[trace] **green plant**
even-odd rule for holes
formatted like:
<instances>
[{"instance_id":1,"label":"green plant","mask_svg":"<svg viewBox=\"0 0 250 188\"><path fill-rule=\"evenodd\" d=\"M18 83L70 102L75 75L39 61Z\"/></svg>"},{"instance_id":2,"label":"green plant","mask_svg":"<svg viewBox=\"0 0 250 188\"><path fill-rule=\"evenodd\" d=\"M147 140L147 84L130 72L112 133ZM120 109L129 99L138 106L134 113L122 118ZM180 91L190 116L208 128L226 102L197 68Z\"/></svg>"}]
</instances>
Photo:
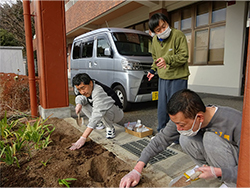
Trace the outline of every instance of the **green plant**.
<instances>
[{"instance_id":1,"label":"green plant","mask_svg":"<svg viewBox=\"0 0 250 188\"><path fill-rule=\"evenodd\" d=\"M16 151L18 152L22 151L20 150L25 146L23 144L25 141L18 133L14 132L14 134L16 138L14 143Z\"/></svg>"},{"instance_id":2,"label":"green plant","mask_svg":"<svg viewBox=\"0 0 250 188\"><path fill-rule=\"evenodd\" d=\"M17 165L20 168L18 160L16 156L15 157L16 153L16 150L15 145L10 146L8 145L5 147L4 147L0 155L0 159L6 163L6 164L10 165L14 163L15 160ZM5 156L3 159L2 156L5 155Z\"/></svg>"},{"instance_id":3,"label":"green plant","mask_svg":"<svg viewBox=\"0 0 250 188\"><path fill-rule=\"evenodd\" d=\"M68 182L69 181L73 181L78 179L72 178L67 178L65 179L58 179L58 182L60 186L64 185L68 187L71 187L68 185L72 183Z\"/></svg>"},{"instance_id":4,"label":"green plant","mask_svg":"<svg viewBox=\"0 0 250 188\"><path fill-rule=\"evenodd\" d=\"M52 157L51 157L46 161L45 162L41 161L41 162L46 168L47 164Z\"/></svg>"},{"instance_id":5,"label":"green plant","mask_svg":"<svg viewBox=\"0 0 250 188\"><path fill-rule=\"evenodd\" d=\"M41 149L48 146L48 144L52 141L48 140L50 139L50 135L55 129L55 127L53 127L50 131L49 127L54 125L48 124L50 125L44 125L44 124L48 119L47 117L47 119L43 121L42 118L38 118L34 124L35 125L32 125L28 122L27 121L25 132L23 135L23 136L26 140L30 142L34 142L35 144L35 149Z\"/></svg>"},{"instance_id":6,"label":"green plant","mask_svg":"<svg viewBox=\"0 0 250 188\"><path fill-rule=\"evenodd\" d=\"M0 160L4 162L8 165L12 165L15 161L17 165L20 168L18 160L18 156L21 151L27 152L27 149L30 157L31 155L31 148L40 149L47 147L51 143L50 136L55 129L51 124L47 125L43 124L48 120L49 117L43 121L42 118L38 118L32 126L29 121L25 124L21 123L18 119L13 121L8 121L6 115L5 111L5 116L0 122L1 135L0 146ZM46 165L48 161L43 164ZM13 129L15 126L15 130Z\"/></svg>"},{"instance_id":7,"label":"green plant","mask_svg":"<svg viewBox=\"0 0 250 188\"><path fill-rule=\"evenodd\" d=\"M0 125L1 133L2 138L7 139L8 139L8 138L13 136L13 133L12 128L15 127L18 122L17 120L15 121L11 121L11 122L9 125L8 122L6 113L7 113L5 110L5 115L3 119L0 121Z\"/></svg>"}]
</instances>

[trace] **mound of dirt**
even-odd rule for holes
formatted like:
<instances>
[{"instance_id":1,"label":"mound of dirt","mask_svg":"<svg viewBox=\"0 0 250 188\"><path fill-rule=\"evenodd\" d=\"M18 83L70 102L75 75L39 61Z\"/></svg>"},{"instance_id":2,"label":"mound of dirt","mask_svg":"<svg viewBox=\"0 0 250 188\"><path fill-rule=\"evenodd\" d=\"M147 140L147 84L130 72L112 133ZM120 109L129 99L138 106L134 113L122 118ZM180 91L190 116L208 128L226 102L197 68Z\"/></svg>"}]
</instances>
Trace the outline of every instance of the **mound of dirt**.
<instances>
[{"instance_id":1,"label":"mound of dirt","mask_svg":"<svg viewBox=\"0 0 250 188\"><path fill-rule=\"evenodd\" d=\"M20 167L19 169L16 165L8 166L2 163L0 167L1 175L1 187L59 187L58 181L59 179L76 178L76 181L70 181L70 187L118 187L122 177L130 171L133 168L123 161L119 159L100 145L88 139L84 146L78 150L73 151L69 150L71 143L77 140L81 134L78 130L62 119L55 118L51 118L45 124L53 124L56 129L51 135L52 143L50 143L48 147L37 151L31 157L25 156L19 159ZM152 184L148 178L142 177L138 187L156 187L156 185ZM48 161L46 165L42 163Z\"/></svg>"}]
</instances>

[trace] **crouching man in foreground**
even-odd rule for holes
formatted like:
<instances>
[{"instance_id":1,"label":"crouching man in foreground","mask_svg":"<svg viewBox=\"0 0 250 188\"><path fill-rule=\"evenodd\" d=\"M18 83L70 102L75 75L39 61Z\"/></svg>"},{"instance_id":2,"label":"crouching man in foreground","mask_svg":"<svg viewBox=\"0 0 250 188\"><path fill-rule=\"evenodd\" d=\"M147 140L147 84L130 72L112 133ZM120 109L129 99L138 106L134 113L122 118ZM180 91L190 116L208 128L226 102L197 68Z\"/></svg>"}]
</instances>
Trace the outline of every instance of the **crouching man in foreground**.
<instances>
[{"instance_id":1,"label":"crouching man in foreground","mask_svg":"<svg viewBox=\"0 0 250 188\"><path fill-rule=\"evenodd\" d=\"M115 129L113 123L119 122L123 118L124 114L122 109L122 105L118 97L114 91L110 88L99 82L91 79L88 74L82 73L75 76L72 81L73 85L77 88L80 94L76 96L75 100L76 104L75 110L77 114L81 111L89 118L89 122L86 129L83 134L76 143L73 143L69 150L78 149L84 145L87 138L96 127L99 122L102 121L106 127L106 138L111 139L115 137Z\"/></svg>"},{"instance_id":2,"label":"crouching man in foreground","mask_svg":"<svg viewBox=\"0 0 250 188\"><path fill-rule=\"evenodd\" d=\"M167 105L167 110L170 116L170 120L165 128L160 131L143 150L137 164L131 172L124 176L120 182L120 187L129 187L137 185L139 183L141 174L143 169L150 159L165 149L174 141L178 139L180 132L180 144L182 148L191 158L195 164L199 166L196 170L203 172L198 178L209 179L219 178L223 183L223 187L236 187L238 164L238 160L240 141L242 116L241 112L231 108L211 105L205 106L198 94L188 89L184 89L177 92L173 95Z\"/></svg>"}]
</instances>

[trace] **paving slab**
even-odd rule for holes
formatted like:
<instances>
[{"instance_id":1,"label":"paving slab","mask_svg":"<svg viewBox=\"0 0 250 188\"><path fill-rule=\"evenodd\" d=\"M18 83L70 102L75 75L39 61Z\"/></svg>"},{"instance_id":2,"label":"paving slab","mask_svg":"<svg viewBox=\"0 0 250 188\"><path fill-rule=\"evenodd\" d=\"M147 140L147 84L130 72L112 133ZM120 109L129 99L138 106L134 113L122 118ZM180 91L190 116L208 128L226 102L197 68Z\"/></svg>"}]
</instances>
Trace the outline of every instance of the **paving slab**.
<instances>
[{"instance_id":1,"label":"paving slab","mask_svg":"<svg viewBox=\"0 0 250 188\"><path fill-rule=\"evenodd\" d=\"M181 175L188 170L193 168L195 165L191 160L188 155L183 152L179 149L175 149L175 147L170 146L169 149L177 153L177 154L169 157L156 163L152 164L148 164L146 168L144 168L143 172L143 176L150 178L152 182L156 182L163 187L167 187L172 179L177 177ZM113 139L106 139L106 129L98 130L94 130L89 137L92 140L101 145L109 151L115 154L119 158L130 165L132 170L135 165L136 165L138 158L137 156L129 152L125 149L120 146L133 141L139 141L141 138L126 133L124 127L120 125L116 124L115 126L116 132L116 137ZM189 187L218 187L222 184L219 180L211 181L206 181L202 179L193 182ZM76 128L81 132L84 132L88 120L84 117L85 124L81 126L77 125L76 119L72 118L63 119ZM150 140L149 136L142 138Z\"/></svg>"}]
</instances>

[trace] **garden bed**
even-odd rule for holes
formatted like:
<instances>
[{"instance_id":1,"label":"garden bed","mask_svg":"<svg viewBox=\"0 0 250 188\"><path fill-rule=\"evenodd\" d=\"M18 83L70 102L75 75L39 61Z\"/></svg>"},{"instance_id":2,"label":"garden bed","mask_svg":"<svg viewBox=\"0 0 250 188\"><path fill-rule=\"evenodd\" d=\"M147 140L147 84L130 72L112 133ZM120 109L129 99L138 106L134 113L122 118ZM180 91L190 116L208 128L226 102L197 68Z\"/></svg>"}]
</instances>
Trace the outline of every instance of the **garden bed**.
<instances>
[{"instance_id":1,"label":"garden bed","mask_svg":"<svg viewBox=\"0 0 250 188\"><path fill-rule=\"evenodd\" d=\"M23 151L14 155L18 160L18 165L15 159L13 164L8 165L1 159L0 166L1 177L0 182L1 187L53 187L66 186L59 184L59 179L64 180L68 178L74 178L77 180L68 181L70 187L118 187L121 178L133 168L100 145L88 139L84 146L78 150L72 151L68 149L72 143L79 139L82 133L62 119L54 118L49 118L45 124L47 125L52 124L55 128L50 137L51 142L45 148L37 150L34 149L35 144L31 147L29 152ZM30 100L28 78L27 76L10 73L0 73L0 119L1 123L7 113L8 122L15 121L21 117L26 117L26 126L28 120L31 120L30 115ZM8 148L14 148L12 138L8 138L7 141L1 135L1 151L0 151L2 159L6 157L3 153L7 151L3 143L9 143ZM158 187L154 184L147 177L142 176L139 187ZM36 81L37 97L37 101L39 105L39 92L38 81ZM27 127L18 132L22 133L27 131ZM45 142L40 142L36 147L42 147L38 145ZM1 128L6 129L2 123ZM0 131L7 133L6 131Z\"/></svg>"},{"instance_id":2,"label":"garden bed","mask_svg":"<svg viewBox=\"0 0 250 188\"><path fill-rule=\"evenodd\" d=\"M53 124L55 128L51 135L52 142L47 147L32 153L31 159L28 155L23 155L19 160L20 169L16 164L8 166L2 162L0 167L1 175L1 187L59 187L58 179L76 178L76 180L70 182L70 187L118 187L122 177L130 171L132 167L115 156L100 145L88 139L84 146L78 150L73 151L69 150L71 143L77 140L81 134L78 130L62 119L54 118L50 118L45 124ZM138 187L154 187L155 185L150 182L150 180L143 176Z\"/></svg>"}]
</instances>

